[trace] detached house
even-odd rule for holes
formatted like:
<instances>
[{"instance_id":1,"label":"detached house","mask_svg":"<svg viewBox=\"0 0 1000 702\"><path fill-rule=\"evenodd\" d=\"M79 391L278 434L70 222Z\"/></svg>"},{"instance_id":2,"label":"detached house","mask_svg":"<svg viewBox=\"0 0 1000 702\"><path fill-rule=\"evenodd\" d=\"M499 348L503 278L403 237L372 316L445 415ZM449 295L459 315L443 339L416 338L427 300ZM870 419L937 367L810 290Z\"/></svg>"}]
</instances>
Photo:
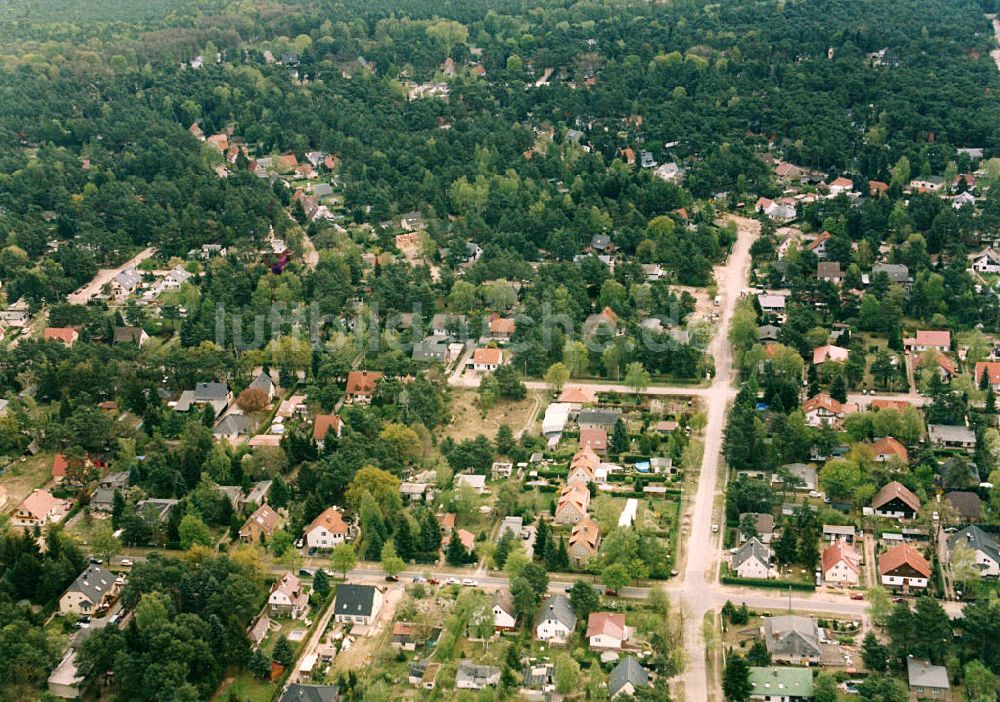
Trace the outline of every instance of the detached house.
<instances>
[{"instance_id":1,"label":"detached house","mask_svg":"<svg viewBox=\"0 0 1000 702\"><path fill-rule=\"evenodd\" d=\"M969 427L952 425L928 424L928 437L932 445L944 448L961 448L970 453L974 451L977 441L975 433Z\"/></svg>"},{"instance_id":2,"label":"detached house","mask_svg":"<svg viewBox=\"0 0 1000 702\"><path fill-rule=\"evenodd\" d=\"M636 691L649 685L649 674L634 656L625 656L612 670L609 675L608 688L609 699L613 700L621 696L632 697Z\"/></svg>"},{"instance_id":3,"label":"detached house","mask_svg":"<svg viewBox=\"0 0 1000 702\"><path fill-rule=\"evenodd\" d=\"M770 567L771 551L755 537L752 537L732 555L732 569L739 578L766 579L770 576Z\"/></svg>"},{"instance_id":4,"label":"detached house","mask_svg":"<svg viewBox=\"0 0 1000 702\"><path fill-rule=\"evenodd\" d=\"M880 489L872 499L872 507L875 514L882 517L896 519L913 519L921 507L920 500L914 493L897 481L892 481Z\"/></svg>"},{"instance_id":5,"label":"detached house","mask_svg":"<svg viewBox=\"0 0 1000 702\"><path fill-rule=\"evenodd\" d=\"M590 492L586 487L577 484L564 487L558 501L553 522L557 524L566 525L577 524L587 517L590 503Z\"/></svg>"},{"instance_id":6,"label":"detached house","mask_svg":"<svg viewBox=\"0 0 1000 702\"><path fill-rule=\"evenodd\" d=\"M909 457L907 449L897 440L890 436L879 439L873 444L872 448L875 455L875 460L879 462L885 462L895 457L905 463L909 463Z\"/></svg>"},{"instance_id":7,"label":"detached house","mask_svg":"<svg viewBox=\"0 0 1000 702\"><path fill-rule=\"evenodd\" d=\"M798 665L816 663L820 661L822 654L820 643L819 629L816 621L810 618L796 615L764 616L761 632L768 651L774 661L794 664Z\"/></svg>"},{"instance_id":8,"label":"detached house","mask_svg":"<svg viewBox=\"0 0 1000 702\"><path fill-rule=\"evenodd\" d=\"M333 434L336 438L340 438L342 431L343 423L339 415L318 415L314 418L313 433L313 438L318 447L322 448L328 435Z\"/></svg>"},{"instance_id":9,"label":"detached house","mask_svg":"<svg viewBox=\"0 0 1000 702\"><path fill-rule=\"evenodd\" d=\"M976 388L981 387L983 373L987 374L989 385L993 388L994 392L1000 392L1000 361L978 361L975 366L975 378Z\"/></svg>"},{"instance_id":10,"label":"detached house","mask_svg":"<svg viewBox=\"0 0 1000 702\"><path fill-rule=\"evenodd\" d=\"M512 631L516 629L516 617L513 597L509 590L502 588L494 592L492 608L495 629L502 631Z\"/></svg>"},{"instance_id":11,"label":"detached house","mask_svg":"<svg viewBox=\"0 0 1000 702\"><path fill-rule=\"evenodd\" d=\"M47 524L61 521L68 513L70 509L70 503L56 498L46 490L36 489L23 500L14 511L10 523L11 527L18 528L32 529L35 527L44 528Z\"/></svg>"},{"instance_id":12,"label":"detached house","mask_svg":"<svg viewBox=\"0 0 1000 702\"><path fill-rule=\"evenodd\" d=\"M557 594L547 598L541 606L536 627L536 639L554 644L565 643L570 637L576 626L576 618L568 598L562 594Z\"/></svg>"},{"instance_id":13,"label":"detached house","mask_svg":"<svg viewBox=\"0 0 1000 702\"><path fill-rule=\"evenodd\" d=\"M220 416L228 407L232 400L232 395L226 383L212 382L198 382L193 390L184 390L174 406L174 410L180 412L186 412L195 407L212 406L216 417Z\"/></svg>"},{"instance_id":14,"label":"detached house","mask_svg":"<svg viewBox=\"0 0 1000 702\"><path fill-rule=\"evenodd\" d=\"M951 336L949 331L936 331L918 330L914 338L904 338L904 351L920 353L929 350L936 350L942 353L948 352L951 347Z\"/></svg>"},{"instance_id":15,"label":"detached house","mask_svg":"<svg viewBox=\"0 0 1000 702\"><path fill-rule=\"evenodd\" d=\"M283 520L280 515L267 504L262 504L247 520L239 532L240 540L244 543L256 543L270 540L275 530L281 526Z\"/></svg>"},{"instance_id":16,"label":"detached house","mask_svg":"<svg viewBox=\"0 0 1000 702\"><path fill-rule=\"evenodd\" d=\"M497 348L477 348L474 351L471 359L468 364L471 369L479 373L489 373L495 371L504 363L504 355L502 350Z\"/></svg>"},{"instance_id":17,"label":"detached house","mask_svg":"<svg viewBox=\"0 0 1000 702\"><path fill-rule=\"evenodd\" d=\"M382 591L375 586L355 584L342 584L337 589L334 609L336 622L349 624L358 623L365 625L371 625L376 620L383 601Z\"/></svg>"},{"instance_id":18,"label":"detached house","mask_svg":"<svg viewBox=\"0 0 1000 702\"><path fill-rule=\"evenodd\" d=\"M887 550L878 558L878 567L882 585L897 590L908 592L913 588L922 589L927 587L931 574L931 569L924 556L909 543L902 543Z\"/></svg>"},{"instance_id":19,"label":"detached house","mask_svg":"<svg viewBox=\"0 0 1000 702\"><path fill-rule=\"evenodd\" d=\"M907 679L911 699L926 700L951 700L951 694L948 670L944 666L932 665L929 661L907 656Z\"/></svg>"},{"instance_id":20,"label":"detached house","mask_svg":"<svg viewBox=\"0 0 1000 702\"><path fill-rule=\"evenodd\" d=\"M948 539L949 552L953 552L959 544L965 544L973 551L976 565L980 568L980 575L985 576L1000 576L1000 546L994 537L976 526L969 526L951 535Z\"/></svg>"},{"instance_id":21,"label":"detached house","mask_svg":"<svg viewBox=\"0 0 1000 702\"><path fill-rule=\"evenodd\" d=\"M121 585L114 574L96 565L89 565L73 582L60 597L59 604L59 613L66 614L91 615L116 595Z\"/></svg>"},{"instance_id":22,"label":"detached house","mask_svg":"<svg viewBox=\"0 0 1000 702\"><path fill-rule=\"evenodd\" d=\"M46 341L56 341L61 343L70 348L79 339L79 332L75 329L71 327L46 327L43 332L43 339Z\"/></svg>"},{"instance_id":23,"label":"detached house","mask_svg":"<svg viewBox=\"0 0 1000 702\"><path fill-rule=\"evenodd\" d=\"M594 612L589 615L586 635L589 641L589 648L593 651L620 651L629 639L632 632L631 628L625 625L625 614L620 614L604 612Z\"/></svg>"},{"instance_id":24,"label":"detached house","mask_svg":"<svg viewBox=\"0 0 1000 702\"><path fill-rule=\"evenodd\" d=\"M599 525L586 517L573 527L567 549L570 561L575 567L582 567L598 552L601 539Z\"/></svg>"},{"instance_id":25,"label":"detached house","mask_svg":"<svg viewBox=\"0 0 1000 702\"><path fill-rule=\"evenodd\" d=\"M310 549L327 550L347 541L349 532L349 528L339 511L330 506L314 519L312 523L305 528L304 532L306 544Z\"/></svg>"},{"instance_id":26,"label":"detached house","mask_svg":"<svg viewBox=\"0 0 1000 702\"><path fill-rule=\"evenodd\" d=\"M841 347L830 345L826 345L818 347L813 350L813 364L817 366L829 361L834 362L847 362L849 355L849 351Z\"/></svg>"},{"instance_id":27,"label":"detached house","mask_svg":"<svg viewBox=\"0 0 1000 702\"><path fill-rule=\"evenodd\" d=\"M378 381L382 379L383 374L377 371L355 370L348 373L345 395L348 402L355 403L370 403L375 391Z\"/></svg>"},{"instance_id":28,"label":"detached house","mask_svg":"<svg viewBox=\"0 0 1000 702\"><path fill-rule=\"evenodd\" d=\"M974 271L980 273L995 274L1000 272L1000 255L989 246L979 252L970 255L970 268Z\"/></svg>"},{"instance_id":29,"label":"detached house","mask_svg":"<svg viewBox=\"0 0 1000 702\"><path fill-rule=\"evenodd\" d=\"M300 579L287 571L272 587L268 600L269 613L273 616L285 617L296 619L304 614L308 606L308 597L304 592Z\"/></svg>"},{"instance_id":30,"label":"detached house","mask_svg":"<svg viewBox=\"0 0 1000 702\"><path fill-rule=\"evenodd\" d=\"M842 540L837 540L823 551L822 558L822 571L824 583L833 584L855 586L859 584L860 568L860 556L849 543Z\"/></svg>"},{"instance_id":31,"label":"detached house","mask_svg":"<svg viewBox=\"0 0 1000 702\"><path fill-rule=\"evenodd\" d=\"M822 392L803 403L802 408L806 416L808 424L814 427L838 425L848 413L856 408L855 404L839 402L826 393Z\"/></svg>"}]
</instances>

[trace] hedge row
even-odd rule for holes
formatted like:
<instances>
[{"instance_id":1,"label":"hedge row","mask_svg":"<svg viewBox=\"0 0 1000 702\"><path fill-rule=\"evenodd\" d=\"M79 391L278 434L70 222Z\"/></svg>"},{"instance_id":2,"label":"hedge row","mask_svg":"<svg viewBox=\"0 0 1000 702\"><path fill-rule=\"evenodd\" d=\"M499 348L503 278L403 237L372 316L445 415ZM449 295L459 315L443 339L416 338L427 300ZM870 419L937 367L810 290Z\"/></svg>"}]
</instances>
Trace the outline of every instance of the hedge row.
<instances>
[{"instance_id":1,"label":"hedge row","mask_svg":"<svg viewBox=\"0 0 1000 702\"><path fill-rule=\"evenodd\" d=\"M777 580L769 579L765 580L750 578L743 578L731 576L721 576L721 583L728 585L749 586L776 589L789 589L801 591L816 591L816 584L797 581Z\"/></svg>"}]
</instances>

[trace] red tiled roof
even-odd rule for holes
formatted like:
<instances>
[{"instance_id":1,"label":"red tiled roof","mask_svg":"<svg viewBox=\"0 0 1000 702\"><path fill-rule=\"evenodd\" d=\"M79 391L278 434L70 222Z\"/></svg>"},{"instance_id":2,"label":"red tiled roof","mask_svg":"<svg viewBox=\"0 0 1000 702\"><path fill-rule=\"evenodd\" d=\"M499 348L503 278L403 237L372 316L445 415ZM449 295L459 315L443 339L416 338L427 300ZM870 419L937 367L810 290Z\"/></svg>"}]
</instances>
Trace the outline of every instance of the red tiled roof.
<instances>
[{"instance_id":1,"label":"red tiled roof","mask_svg":"<svg viewBox=\"0 0 1000 702\"><path fill-rule=\"evenodd\" d=\"M980 383L983 372L988 374L990 384L996 384L1000 383L1000 362L994 361L981 361L976 363L975 370L975 380L977 387Z\"/></svg>"},{"instance_id":2,"label":"red tiled roof","mask_svg":"<svg viewBox=\"0 0 1000 702\"><path fill-rule=\"evenodd\" d=\"M334 433L339 436L342 421L339 415L316 415L314 422L313 437L315 441L324 441L329 431L333 429Z\"/></svg>"},{"instance_id":3,"label":"red tiled roof","mask_svg":"<svg viewBox=\"0 0 1000 702\"><path fill-rule=\"evenodd\" d=\"M474 364L481 365L499 365L502 360L502 353L500 349L496 348L478 348L474 350L473 359Z\"/></svg>"},{"instance_id":4,"label":"red tiled roof","mask_svg":"<svg viewBox=\"0 0 1000 702\"><path fill-rule=\"evenodd\" d=\"M835 414L839 414L843 412L843 405L838 401L826 393L821 392L808 400L802 406L803 412L808 413L817 409L826 409Z\"/></svg>"},{"instance_id":5,"label":"red tiled roof","mask_svg":"<svg viewBox=\"0 0 1000 702\"><path fill-rule=\"evenodd\" d=\"M579 438L581 449L605 450L607 447L608 438L607 433L604 429L596 428L589 428L585 429L581 429Z\"/></svg>"},{"instance_id":6,"label":"red tiled roof","mask_svg":"<svg viewBox=\"0 0 1000 702\"><path fill-rule=\"evenodd\" d=\"M66 470L68 466L68 462L62 453L56 453L53 459L51 474L53 478L66 477Z\"/></svg>"},{"instance_id":7,"label":"red tiled roof","mask_svg":"<svg viewBox=\"0 0 1000 702\"><path fill-rule=\"evenodd\" d=\"M929 578L931 574L931 569L924 556L911 545L907 543L903 543L887 550L879 558L878 568L881 575L885 575L891 573L903 565L908 565L925 578Z\"/></svg>"},{"instance_id":8,"label":"red tiled roof","mask_svg":"<svg viewBox=\"0 0 1000 702\"><path fill-rule=\"evenodd\" d=\"M68 346L73 344L78 336L78 332L73 327L46 327L43 333L43 337L45 341L53 340L60 341Z\"/></svg>"},{"instance_id":9,"label":"red tiled roof","mask_svg":"<svg viewBox=\"0 0 1000 702\"><path fill-rule=\"evenodd\" d=\"M597 396L595 392L585 388L577 386L568 386L563 389L558 401L562 402L578 404L592 404L597 402Z\"/></svg>"},{"instance_id":10,"label":"red tiled roof","mask_svg":"<svg viewBox=\"0 0 1000 702\"><path fill-rule=\"evenodd\" d=\"M823 551L822 558L822 569L824 573L828 571L839 562L843 561L856 573L860 572L860 557L853 547L843 540L839 539Z\"/></svg>"},{"instance_id":11,"label":"red tiled roof","mask_svg":"<svg viewBox=\"0 0 1000 702\"><path fill-rule=\"evenodd\" d=\"M336 534L346 534L349 529L340 512L331 507L325 510L312 521L303 531L307 534L316 528L320 527L324 527L330 532Z\"/></svg>"},{"instance_id":12,"label":"red tiled roof","mask_svg":"<svg viewBox=\"0 0 1000 702\"><path fill-rule=\"evenodd\" d=\"M620 640L625 638L625 615L605 612L594 612L589 615L588 622L588 627L586 635L588 638L600 635L605 635Z\"/></svg>"},{"instance_id":13,"label":"red tiled roof","mask_svg":"<svg viewBox=\"0 0 1000 702\"><path fill-rule=\"evenodd\" d=\"M585 517L573 527L568 544L571 547L578 544L586 546L589 551L596 552L600 538L600 530L598 525L590 519Z\"/></svg>"},{"instance_id":14,"label":"red tiled roof","mask_svg":"<svg viewBox=\"0 0 1000 702\"><path fill-rule=\"evenodd\" d=\"M367 396L373 394L377 383L381 379L383 374L378 371L360 371L356 370L349 372L347 380L346 393L349 396Z\"/></svg>"},{"instance_id":15,"label":"red tiled roof","mask_svg":"<svg viewBox=\"0 0 1000 702\"><path fill-rule=\"evenodd\" d=\"M880 439L874 443L873 448L876 455L895 455L907 462L909 461L908 450L899 441L892 437L888 436Z\"/></svg>"},{"instance_id":16,"label":"red tiled roof","mask_svg":"<svg viewBox=\"0 0 1000 702\"><path fill-rule=\"evenodd\" d=\"M881 507L893 499L898 497L901 500L908 506L916 512L920 509L920 500L914 493L897 481L892 481L880 489L875 495L872 500L872 506L877 509Z\"/></svg>"}]
</instances>

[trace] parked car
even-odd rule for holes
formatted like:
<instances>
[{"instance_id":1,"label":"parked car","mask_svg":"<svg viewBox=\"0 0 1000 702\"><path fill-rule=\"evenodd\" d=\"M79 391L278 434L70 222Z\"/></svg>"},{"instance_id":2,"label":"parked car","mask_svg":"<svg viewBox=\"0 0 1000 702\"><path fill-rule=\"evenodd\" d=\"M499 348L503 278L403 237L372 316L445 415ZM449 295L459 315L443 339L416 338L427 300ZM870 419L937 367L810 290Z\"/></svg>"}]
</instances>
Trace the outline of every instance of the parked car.
<instances>
[{"instance_id":1,"label":"parked car","mask_svg":"<svg viewBox=\"0 0 1000 702\"><path fill-rule=\"evenodd\" d=\"M315 571L305 568L299 568L298 575L302 577L313 577Z\"/></svg>"},{"instance_id":2,"label":"parked car","mask_svg":"<svg viewBox=\"0 0 1000 702\"><path fill-rule=\"evenodd\" d=\"M89 628L91 624L91 618L88 616L82 616L77 619L74 626L79 629Z\"/></svg>"},{"instance_id":3,"label":"parked car","mask_svg":"<svg viewBox=\"0 0 1000 702\"><path fill-rule=\"evenodd\" d=\"M399 580L398 576L392 575L386 575L384 579L388 582L399 582Z\"/></svg>"},{"instance_id":4,"label":"parked car","mask_svg":"<svg viewBox=\"0 0 1000 702\"><path fill-rule=\"evenodd\" d=\"M124 558L120 560L120 565L124 567L129 567L133 566L133 562L132 560L127 558Z\"/></svg>"},{"instance_id":5,"label":"parked car","mask_svg":"<svg viewBox=\"0 0 1000 702\"><path fill-rule=\"evenodd\" d=\"M864 600L864 597L863 593L854 593L850 596L852 600Z\"/></svg>"},{"instance_id":6,"label":"parked car","mask_svg":"<svg viewBox=\"0 0 1000 702\"><path fill-rule=\"evenodd\" d=\"M452 577L450 577L445 581L447 585L457 585L461 584L461 582L458 578Z\"/></svg>"},{"instance_id":7,"label":"parked car","mask_svg":"<svg viewBox=\"0 0 1000 702\"><path fill-rule=\"evenodd\" d=\"M436 578L431 577L433 578L428 578L427 582L432 585L436 585L440 584L440 581Z\"/></svg>"},{"instance_id":8,"label":"parked car","mask_svg":"<svg viewBox=\"0 0 1000 702\"><path fill-rule=\"evenodd\" d=\"M468 587L478 587L478 582L475 580L470 578L466 578L462 580L462 585Z\"/></svg>"},{"instance_id":9,"label":"parked car","mask_svg":"<svg viewBox=\"0 0 1000 702\"><path fill-rule=\"evenodd\" d=\"M608 596L618 596L619 594L618 590L609 588L608 588L604 590L604 594Z\"/></svg>"}]
</instances>

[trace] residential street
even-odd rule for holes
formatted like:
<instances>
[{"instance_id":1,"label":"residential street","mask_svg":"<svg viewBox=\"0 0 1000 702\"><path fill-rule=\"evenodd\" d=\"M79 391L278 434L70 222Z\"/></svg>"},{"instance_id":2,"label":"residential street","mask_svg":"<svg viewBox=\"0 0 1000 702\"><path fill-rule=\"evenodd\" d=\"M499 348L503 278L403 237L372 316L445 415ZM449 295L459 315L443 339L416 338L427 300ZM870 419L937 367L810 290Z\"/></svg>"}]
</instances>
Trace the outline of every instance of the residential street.
<instances>
[{"instance_id":1,"label":"residential street","mask_svg":"<svg viewBox=\"0 0 1000 702\"><path fill-rule=\"evenodd\" d=\"M155 254L156 248L150 247L145 249L132 258L116 268L110 269L100 269L94 278L88 283L66 297L68 304L85 305L95 296L100 293L101 289L119 273L127 269L135 267Z\"/></svg>"}]
</instances>

